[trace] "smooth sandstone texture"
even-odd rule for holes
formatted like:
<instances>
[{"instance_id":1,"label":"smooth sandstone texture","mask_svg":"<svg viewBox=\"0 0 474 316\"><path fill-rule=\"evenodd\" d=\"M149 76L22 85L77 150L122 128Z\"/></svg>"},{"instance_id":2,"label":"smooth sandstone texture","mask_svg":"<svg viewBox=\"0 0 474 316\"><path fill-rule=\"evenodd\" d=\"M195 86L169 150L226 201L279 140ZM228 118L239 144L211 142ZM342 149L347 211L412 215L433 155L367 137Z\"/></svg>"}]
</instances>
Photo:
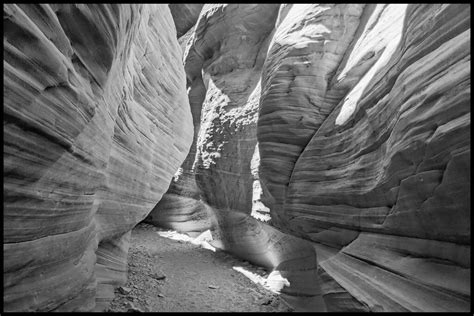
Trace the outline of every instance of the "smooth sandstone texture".
<instances>
[{"instance_id":1,"label":"smooth sandstone texture","mask_svg":"<svg viewBox=\"0 0 474 316\"><path fill-rule=\"evenodd\" d=\"M298 312L323 312L328 311L323 295L318 267L318 263L316 251L311 242L282 232L269 225L261 222L249 215L240 212L220 210L217 216L217 228L218 232L214 231L212 236L219 236L219 240L211 242L215 246L253 263L264 267L271 271L277 271L290 284L281 289L281 297Z\"/></svg>"},{"instance_id":2,"label":"smooth sandstone texture","mask_svg":"<svg viewBox=\"0 0 474 316\"><path fill-rule=\"evenodd\" d=\"M326 310L321 291L314 248L308 243L258 222L243 212L265 220L268 210L260 201L261 189L259 178L260 159L256 136L256 127L261 91L261 72L274 32L274 25L278 17L279 6L271 5L205 5L185 50L185 67L188 79L188 94L194 118L195 139L185 162L177 173L168 191L149 216L147 220L158 225L196 235L206 229L212 229L215 244L236 255L271 269L277 269L290 279L291 286L284 289L282 295L299 311Z\"/></svg>"},{"instance_id":3,"label":"smooth sandstone texture","mask_svg":"<svg viewBox=\"0 0 474 316\"><path fill-rule=\"evenodd\" d=\"M359 311L468 311L470 303L470 18L467 4L410 5L396 4L238 4L188 5L162 5L4 5L4 304L7 311L61 311L102 310L113 295L113 287L125 281L129 230L146 216L160 199L174 175L170 188L148 217L150 222L193 234L209 229L222 248L252 262L280 271L291 283L282 290L282 297L298 310ZM184 51L184 75L177 36ZM270 227L252 217L266 220L270 209Z\"/></svg>"},{"instance_id":4,"label":"smooth sandstone texture","mask_svg":"<svg viewBox=\"0 0 474 316\"><path fill-rule=\"evenodd\" d=\"M246 211L251 207L253 177L250 168L250 161L255 150L256 140L255 134L259 95L260 91L259 76L264 59L268 35L271 31L278 12L278 4L230 4L228 5L212 5L205 11L196 27L195 36L186 56L185 65L186 70L195 68L196 61L202 60L202 77L206 92L202 107L199 133L196 145L197 149L194 164L196 171L196 180L203 193L205 201L214 207Z\"/></svg>"},{"instance_id":5,"label":"smooth sandstone texture","mask_svg":"<svg viewBox=\"0 0 474 316\"><path fill-rule=\"evenodd\" d=\"M208 229L212 230L215 246L254 263L279 271L293 286L283 288L282 295L301 311L325 311L326 307L322 297L317 267L316 253L310 243L279 231L247 215L253 209L265 209L260 203L258 172L259 162L256 134L260 90L260 75L270 41L274 23L277 18L279 5L230 4L226 5L208 5L204 7L186 48L184 61L188 79L188 95L193 114L195 133L194 141L186 160L176 174L168 191L147 218L149 222L193 235Z\"/></svg>"},{"instance_id":6,"label":"smooth sandstone texture","mask_svg":"<svg viewBox=\"0 0 474 316\"><path fill-rule=\"evenodd\" d=\"M458 4L281 4L274 21L267 21L269 9L263 14L258 5L249 12L250 5L205 5L185 50L185 64L195 129L193 148L170 190L152 213L156 223L196 233L210 226L216 238L222 240L227 250L258 262L265 261L267 242L258 225L244 222L235 212L250 214L256 202L270 209L272 225L280 230L278 234L297 236L314 242L319 262L318 275L327 311L468 311L470 302L470 105L470 26L469 6ZM282 251L292 251L290 241ZM264 42L255 39L265 34ZM255 249L252 255L244 249Z\"/></svg>"},{"instance_id":7,"label":"smooth sandstone texture","mask_svg":"<svg viewBox=\"0 0 474 316\"><path fill-rule=\"evenodd\" d=\"M266 189L264 193L265 199L271 210L273 220L277 223L284 214L280 209L285 199L286 191L295 163L314 133L320 126L340 99L344 96L344 91L330 91L330 83L350 44L358 27L364 4L312 4L298 5L288 4L281 7L275 31L265 62L262 75L262 89L257 133L260 153L260 171ZM283 217L281 221L288 221Z\"/></svg>"},{"instance_id":8,"label":"smooth sandstone texture","mask_svg":"<svg viewBox=\"0 0 474 316\"><path fill-rule=\"evenodd\" d=\"M86 311L103 306L115 285L125 281L129 231L147 215L165 192L173 175L186 156L192 140L192 120L185 89L185 77L172 16L166 5L84 5L4 4L4 311Z\"/></svg>"},{"instance_id":9,"label":"smooth sandstone texture","mask_svg":"<svg viewBox=\"0 0 474 316\"><path fill-rule=\"evenodd\" d=\"M465 5L366 5L360 17L359 26L325 90L330 99L339 91L345 91L339 101L332 103L323 122L310 128L308 142L295 147L304 128L293 121L288 128L276 128L268 120L287 122L292 116L284 111L283 102L290 96L300 97L301 93L290 89L284 94L275 96L271 104L264 103L269 94L262 94L258 133L261 151L261 178L266 184L268 200L272 202L272 220L278 227L295 235L341 249L339 254L321 263L321 267L355 297L372 311L468 311L470 302L469 260L470 244L470 133L470 48L470 18ZM289 75L298 65L289 68L282 62L275 65L283 57L269 54L264 69L278 78L279 71ZM303 108L298 112L305 121L313 112L330 104L330 100L319 100L307 112ZM269 74L266 92L279 91L283 84ZM285 40L294 36L293 46L298 47L297 33L290 30ZM268 126L275 130L267 133Z\"/></svg>"},{"instance_id":10,"label":"smooth sandstone texture","mask_svg":"<svg viewBox=\"0 0 474 316\"><path fill-rule=\"evenodd\" d=\"M212 208L238 210L249 213L252 206L253 186L256 174L251 169L251 161L255 152L256 140L256 126L260 88L260 74L268 44L268 35L271 31L278 13L279 5L267 4L254 5L250 4L216 4L204 6L194 32L187 45L184 59L189 88L188 95L192 111L195 131L194 140L187 158L176 175L167 193L149 216L150 221L168 227L188 232L201 231L210 227L215 212Z\"/></svg>"}]
</instances>

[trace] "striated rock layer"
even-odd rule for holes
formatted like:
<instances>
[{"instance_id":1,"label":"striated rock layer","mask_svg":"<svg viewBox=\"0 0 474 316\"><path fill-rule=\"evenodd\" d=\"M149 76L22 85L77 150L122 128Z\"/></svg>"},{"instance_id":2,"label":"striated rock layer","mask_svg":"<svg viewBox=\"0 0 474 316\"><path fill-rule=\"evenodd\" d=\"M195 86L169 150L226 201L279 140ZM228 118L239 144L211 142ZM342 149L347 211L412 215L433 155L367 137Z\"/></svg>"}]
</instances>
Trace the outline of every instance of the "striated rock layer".
<instances>
[{"instance_id":1,"label":"striated rock layer","mask_svg":"<svg viewBox=\"0 0 474 316\"><path fill-rule=\"evenodd\" d=\"M241 212L220 210L217 216L217 225L219 240L210 243L215 246L270 270L279 272L288 283L281 290L280 296L298 312L311 311L324 312L328 310L324 301L320 278L316 251L311 242L282 232L269 225L265 224L250 216Z\"/></svg>"},{"instance_id":2,"label":"striated rock layer","mask_svg":"<svg viewBox=\"0 0 474 316\"><path fill-rule=\"evenodd\" d=\"M237 210L249 213L252 207L253 185L256 174L251 169L251 162L256 150L256 127L260 89L260 75L268 44L268 38L278 13L279 5L271 4L215 4L204 6L194 31L187 45L184 60L188 84L188 96L192 111L195 131L194 140L187 158L176 175L167 193L149 216L149 220L160 225L188 232L198 232L211 227L217 209L226 209Z\"/></svg>"},{"instance_id":3,"label":"striated rock layer","mask_svg":"<svg viewBox=\"0 0 474 316\"><path fill-rule=\"evenodd\" d=\"M470 25L469 5L460 4L339 4L225 5L205 5L190 35L184 58L195 129L192 149L165 197L150 215L157 224L195 233L211 227L215 238L223 242L225 249L260 264L267 260L266 249L273 242L261 232L265 226L240 213L254 214L255 205L270 211L273 236L296 236L311 241L318 254L319 265L318 278L306 278L313 284L321 281L321 292L328 311L468 311L470 303ZM289 242L275 253L291 251L293 243ZM294 305L307 309L301 300ZM244 249L255 249L252 255Z\"/></svg>"},{"instance_id":4,"label":"striated rock layer","mask_svg":"<svg viewBox=\"0 0 474 316\"><path fill-rule=\"evenodd\" d=\"M260 153L260 173L266 188L264 192L266 203L270 206L274 222L286 221L280 209L285 199L286 190L296 161L314 133L324 121L332 109L343 96L345 91L333 91L328 87L335 73L355 35L364 6L363 4L312 4L298 5L288 4L281 7L274 35L266 58L262 76L262 89L257 133Z\"/></svg>"},{"instance_id":5,"label":"striated rock layer","mask_svg":"<svg viewBox=\"0 0 474 316\"><path fill-rule=\"evenodd\" d=\"M87 4L70 5L62 4L4 4L4 311L86 311L101 308L115 285L125 281L129 231L146 216L165 192L173 175L186 156L192 140L192 120L185 89L185 76L181 61L181 51L176 38L176 29L167 5Z\"/></svg>"},{"instance_id":6,"label":"striated rock layer","mask_svg":"<svg viewBox=\"0 0 474 316\"><path fill-rule=\"evenodd\" d=\"M280 52L286 46L296 49L303 45L300 38L301 26L284 28L285 36L275 41L276 53L268 55L264 67L266 82L262 95L258 131L261 160L260 177L265 183L267 198L271 203L272 219L276 225L287 232L340 249L338 255L321 262L321 267L341 285L372 311L468 311L470 303L470 144L470 47L470 18L467 5L365 5L360 15L357 29L322 87L323 99L314 99L312 107L305 108L306 102L295 101L289 112L285 111L290 99L304 97L304 84L291 74L299 71L299 63L307 54L294 54L290 49ZM324 37L336 32L329 28L335 24L330 14L334 8L323 4L324 8L312 21L322 20L313 28L325 30ZM331 61L336 60L332 40L325 40L323 54L331 53ZM285 19L302 11L308 16L309 9L290 7ZM323 119L316 123L298 125L295 114L300 114L303 123L314 117ZM317 93L320 86L315 78L310 93ZM278 81L279 76L291 78L293 83L284 91L289 79ZM286 59L293 60L293 67L284 63ZM343 25L349 25L353 18L349 18Z\"/></svg>"},{"instance_id":7,"label":"striated rock layer","mask_svg":"<svg viewBox=\"0 0 474 316\"><path fill-rule=\"evenodd\" d=\"M258 150L256 134L260 88L260 75L270 41L272 30L278 14L279 5L267 4L230 5L208 5L204 7L186 48L184 61L188 82L188 95L193 115L195 131L194 141L186 160L176 174L168 191L150 214L147 220L152 223L194 235L211 228L215 246L254 263L279 271L293 285L282 290L282 296L291 302L299 302L297 310L326 310L318 280L316 253L310 242L285 234L248 216L261 197L253 191L259 188L258 171Z\"/></svg>"}]
</instances>

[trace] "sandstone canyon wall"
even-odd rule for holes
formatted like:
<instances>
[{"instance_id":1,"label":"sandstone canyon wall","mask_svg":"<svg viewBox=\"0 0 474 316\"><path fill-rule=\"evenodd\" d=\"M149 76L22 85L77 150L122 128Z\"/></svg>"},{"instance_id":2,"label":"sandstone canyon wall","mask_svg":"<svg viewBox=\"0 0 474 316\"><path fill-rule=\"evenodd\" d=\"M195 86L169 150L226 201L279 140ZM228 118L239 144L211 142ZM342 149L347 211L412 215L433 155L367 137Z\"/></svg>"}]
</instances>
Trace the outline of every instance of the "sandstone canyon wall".
<instances>
[{"instance_id":1,"label":"sandstone canyon wall","mask_svg":"<svg viewBox=\"0 0 474 316\"><path fill-rule=\"evenodd\" d=\"M165 195L147 219L156 224L196 234L210 228L223 249L273 269L284 262L299 259L287 265L306 282L293 278L289 292L296 291L291 300L303 295L317 297L321 293L328 311L468 311L470 303L470 6L461 4L240 4L214 5L203 6L194 27L188 30L184 61L195 130L191 150ZM305 245L300 249L295 245L308 243L317 251L318 275L304 274L303 270L314 271L311 261L317 259ZM302 310L318 307L298 300L292 302ZM273 228L252 218L266 219L269 209ZM323 288L303 289L309 280ZM270 262L278 254L285 258Z\"/></svg>"},{"instance_id":2,"label":"sandstone canyon wall","mask_svg":"<svg viewBox=\"0 0 474 316\"><path fill-rule=\"evenodd\" d=\"M337 255L321 263L321 267L356 297L374 311L468 311L470 304L470 29L470 18L465 5L387 5L374 7L364 24L360 25L361 36L354 39L352 50L333 77L328 93L343 86L349 90L313 135L294 164L281 206L272 209L279 213L281 227L305 238L341 249ZM369 68L363 63L374 63Z\"/></svg>"},{"instance_id":3,"label":"sandstone canyon wall","mask_svg":"<svg viewBox=\"0 0 474 316\"><path fill-rule=\"evenodd\" d=\"M257 173L251 171L250 164L256 149L256 128L260 90L260 75L268 45L268 36L277 17L279 5L271 4L254 5L222 4L205 5L185 50L184 62L187 76L189 100L192 110L195 129L194 141L185 162L175 177L170 188L150 216L150 221L188 232L199 231L212 226L213 209L225 210L227 209L244 211L252 208L252 186Z\"/></svg>"},{"instance_id":4,"label":"sandstone canyon wall","mask_svg":"<svg viewBox=\"0 0 474 316\"><path fill-rule=\"evenodd\" d=\"M282 202L272 209L279 213L281 227L306 238L342 249L338 255L320 265L373 310L404 310L417 311L468 310L470 296L470 177L470 133L470 81L469 16L462 5L410 5L405 8L397 5L372 8L366 24L361 24L361 36L354 39L352 50L336 73L327 93L345 86L349 91L315 132L294 164ZM282 192L274 190L267 185L272 196L282 196ZM375 58L369 69L363 65ZM260 116L262 126L266 117ZM371 41L374 37L378 40L375 45Z\"/></svg>"},{"instance_id":5,"label":"sandstone canyon wall","mask_svg":"<svg viewBox=\"0 0 474 316\"><path fill-rule=\"evenodd\" d=\"M173 175L184 160L192 143L193 127L185 85L186 80L172 15L167 5L115 4L74 4L4 4L4 311L78 311L99 310L113 294L113 287L126 279L126 262L130 230L148 214L165 192Z\"/></svg>"},{"instance_id":6,"label":"sandstone canyon wall","mask_svg":"<svg viewBox=\"0 0 474 316\"><path fill-rule=\"evenodd\" d=\"M174 179L168 191L150 214L148 222L196 235L206 229L211 229L215 246L270 269L276 269L293 284L301 284L282 291L290 300L302 295L308 298L302 304L305 310L325 310L319 282L305 284L304 279L318 280L316 254L311 244L291 235L286 235L269 226L263 226L253 218L246 215L252 210L264 210L263 204L258 205L259 197L253 189L258 187L258 150L256 133L260 91L260 77L274 23L278 15L279 4L242 5L233 4L205 5L185 49L184 61L188 82L188 92L194 120L195 134L190 152Z\"/></svg>"},{"instance_id":7,"label":"sandstone canyon wall","mask_svg":"<svg viewBox=\"0 0 474 316\"><path fill-rule=\"evenodd\" d=\"M75 311L102 310L113 295L113 288L126 279L126 260L131 228L144 219L155 224L196 235L210 228L214 238L214 245L257 264L279 271L291 284L280 291L283 299L300 311L469 311L470 301L470 5L457 4L267 4L77 5L5 4L4 9L4 307L6 311Z\"/></svg>"}]
</instances>

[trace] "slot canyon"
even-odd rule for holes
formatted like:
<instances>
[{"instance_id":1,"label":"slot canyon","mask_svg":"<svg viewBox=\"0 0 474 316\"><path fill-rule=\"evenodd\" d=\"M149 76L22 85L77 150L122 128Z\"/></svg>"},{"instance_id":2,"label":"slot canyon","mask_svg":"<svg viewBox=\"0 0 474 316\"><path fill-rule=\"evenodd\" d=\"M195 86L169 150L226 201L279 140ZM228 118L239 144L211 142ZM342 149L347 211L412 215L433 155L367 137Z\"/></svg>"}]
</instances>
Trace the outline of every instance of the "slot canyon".
<instances>
[{"instance_id":1,"label":"slot canyon","mask_svg":"<svg viewBox=\"0 0 474 316\"><path fill-rule=\"evenodd\" d=\"M383 312L471 312L470 283L470 4L247 4L21 4L4 4L4 115L4 210L3 214L4 312L240 311Z\"/></svg>"}]
</instances>

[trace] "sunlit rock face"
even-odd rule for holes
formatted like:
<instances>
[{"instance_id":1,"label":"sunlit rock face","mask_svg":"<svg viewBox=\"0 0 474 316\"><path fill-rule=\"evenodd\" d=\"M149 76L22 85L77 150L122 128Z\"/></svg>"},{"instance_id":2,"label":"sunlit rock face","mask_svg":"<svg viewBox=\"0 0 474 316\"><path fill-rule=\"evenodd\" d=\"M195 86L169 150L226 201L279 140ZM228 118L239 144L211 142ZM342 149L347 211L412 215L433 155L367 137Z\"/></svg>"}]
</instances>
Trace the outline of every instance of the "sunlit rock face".
<instances>
[{"instance_id":1,"label":"sunlit rock face","mask_svg":"<svg viewBox=\"0 0 474 316\"><path fill-rule=\"evenodd\" d=\"M324 300L320 277L318 273L318 265L317 254L311 242L305 240L283 232L248 215L241 212L219 210L217 216L219 235L219 240L211 242L215 246L258 265L279 273L288 282L280 291L280 296L297 311L304 311L323 312L328 311Z\"/></svg>"},{"instance_id":2,"label":"sunlit rock face","mask_svg":"<svg viewBox=\"0 0 474 316\"><path fill-rule=\"evenodd\" d=\"M129 231L149 213L165 192L173 175L185 158L192 140L193 128L185 87L185 75L173 20L167 5L126 5L4 4L4 310L9 311L79 311L98 310L113 295L112 286L125 281Z\"/></svg>"},{"instance_id":3,"label":"sunlit rock face","mask_svg":"<svg viewBox=\"0 0 474 316\"><path fill-rule=\"evenodd\" d=\"M185 66L189 79L196 81L193 70L201 62L202 78L206 91L202 105L199 134L197 140L194 167L196 171L196 180L203 193L205 201L216 208L239 210L248 213L251 208L253 178L250 167L256 144L256 127L260 90L260 73L265 58L269 37L276 19L279 5L271 4L231 4L227 5L210 5L200 18L185 60Z\"/></svg>"},{"instance_id":4,"label":"sunlit rock face","mask_svg":"<svg viewBox=\"0 0 474 316\"><path fill-rule=\"evenodd\" d=\"M468 311L470 303L470 24L469 6L460 4L282 4L278 6L247 5L205 5L195 26L188 31L189 39L184 58L195 129L194 143L190 153L165 197L169 203L157 206L153 212L156 222L194 232L213 227L218 238L222 238L228 251L263 262L267 235L258 233L264 225L245 224L235 212L250 214L255 198L251 188L262 190L261 204L270 209L271 223L279 232L300 237L312 242L318 254L321 289L328 311ZM246 248L257 249L254 254L246 254Z\"/></svg>"},{"instance_id":5,"label":"sunlit rock face","mask_svg":"<svg viewBox=\"0 0 474 316\"><path fill-rule=\"evenodd\" d=\"M274 49L270 48L264 68L260 114L258 128L261 162L260 177L263 181L275 225L288 232L341 250L336 256L320 263L324 270L355 297L372 311L468 311L470 303L470 133L470 18L467 5L365 5L361 11L353 5L344 10L351 16L337 24L330 16L337 6L307 5L320 8L310 21L321 21L315 29L324 29L319 37L303 42L295 14L308 14L309 9L291 5L281 25L292 16L279 40L275 34ZM333 27L354 24L358 15L358 23L345 48L331 39L338 29ZM299 79L304 61L304 54L310 69L319 67L328 71L317 71L306 90ZM329 53L328 61L311 62L312 54L325 57ZM317 44L318 40L324 43L314 49L305 48ZM302 46L309 52L292 52Z\"/></svg>"},{"instance_id":6,"label":"sunlit rock face","mask_svg":"<svg viewBox=\"0 0 474 316\"><path fill-rule=\"evenodd\" d=\"M312 4L298 5L288 4L281 7L274 35L267 53L262 76L262 89L257 132L260 150L260 173L266 188L264 192L266 203L270 206L273 221L277 223L281 221L286 222L282 209L285 199L286 189L293 171L295 163L314 133L321 125L347 90L331 90L330 85L335 73L356 33L365 4Z\"/></svg>"},{"instance_id":7,"label":"sunlit rock face","mask_svg":"<svg viewBox=\"0 0 474 316\"><path fill-rule=\"evenodd\" d=\"M273 26L277 17L279 5L269 4L215 4L204 6L194 31L187 44L184 60L188 84L188 95L193 117L195 131L194 140L187 158L176 175L168 191L150 215L149 220L162 226L188 232L199 232L211 227L215 221L214 216L217 209L229 209L249 213L252 208L253 186L257 173L252 171L251 163L256 151L256 128L260 91L260 75Z\"/></svg>"}]
</instances>

